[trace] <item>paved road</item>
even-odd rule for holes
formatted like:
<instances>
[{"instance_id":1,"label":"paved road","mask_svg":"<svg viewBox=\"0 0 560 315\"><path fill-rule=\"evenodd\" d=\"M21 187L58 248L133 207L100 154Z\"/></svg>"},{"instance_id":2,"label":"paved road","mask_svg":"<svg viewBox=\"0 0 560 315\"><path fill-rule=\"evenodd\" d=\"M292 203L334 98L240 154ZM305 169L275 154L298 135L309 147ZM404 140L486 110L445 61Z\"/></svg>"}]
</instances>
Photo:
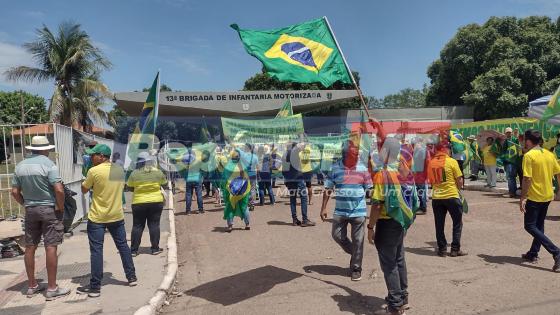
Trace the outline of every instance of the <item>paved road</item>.
<instances>
[{"instance_id":1,"label":"paved road","mask_svg":"<svg viewBox=\"0 0 560 315\"><path fill-rule=\"evenodd\" d=\"M207 200L206 214L186 216L179 212L176 219L179 247L180 273L178 277L178 289L185 294L174 299L171 305L163 310L169 314L278 314L371 314L381 309L386 290L374 246L367 244L365 249L363 281L351 282L347 274L349 258L330 238L331 223L320 223L315 227L292 227L287 198L281 198L275 206L258 207L252 213L252 227L251 231L235 230L230 234L224 233L222 211ZM485 192L465 192L470 204L470 213L464 218L463 248L471 254L460 258L438 258L433 251L435 237L432 213L419 217L410 230L405 241L409 276L411 310L406 314L560 314L558 294L560 287L560 275L549 271L554 261L543 249L541 261L535 265L522 263L518 256L529 248L531 239L522 226L522 219L515 200ZM548 235L560 244L560 215L559 202L552 205L546 225ZM315 197L309 216L318 220L320 197ZM450 240L450 219L448 219L447 234ZM184 209L184 203L180 203L178 209ZM242 226L241 221L236 221L238 227Z\"/></svg>"}]
</instances>

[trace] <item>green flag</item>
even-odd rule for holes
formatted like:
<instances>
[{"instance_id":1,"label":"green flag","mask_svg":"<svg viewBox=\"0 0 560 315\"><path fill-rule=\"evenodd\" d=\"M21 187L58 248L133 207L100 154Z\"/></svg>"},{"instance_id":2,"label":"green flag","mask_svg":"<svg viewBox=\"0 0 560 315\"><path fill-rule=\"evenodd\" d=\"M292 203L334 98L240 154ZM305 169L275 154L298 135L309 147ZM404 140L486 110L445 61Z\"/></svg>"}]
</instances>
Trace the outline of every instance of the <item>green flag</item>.
<instances>
[{"instance_id":1,"label":"green flag","mask_svg":"<svg viewBox=\"0 0 560 315\"><path fill-rule=\"evenodd\" d=\"M546 122L551 118L555 116L560 113L560 85L554 94L549 101L547 107L544 112L541 118L540 119L541 121Z\"/></svg>"},{"instance_id":2,"label":"green flag","mask_svg":"<svg viewBox=\"0 0 560 315\"><path fill-rule=\"evenodd\" d=\"M238 32L247 52L261 61L266 69L269 75L281 81L289 81L303 83L319 82L327 88L337 81L344 83L353 83L345 64L344 60L325 19L320 18L314 20L282 28L263 31L240 29L236 23L230 26Z\"/></svg>"},{"instance_id":3,"label":"green flag","mask_svg":"<svg viewBox=\"0 0 560 315\"><path fill-rule=\"evenodd\" d=\"M291 101L291 99L288 99L284 104L277 114L276 117L276 118L283 117L293 116L293 111Z\"/></svg>"}]
</instances>

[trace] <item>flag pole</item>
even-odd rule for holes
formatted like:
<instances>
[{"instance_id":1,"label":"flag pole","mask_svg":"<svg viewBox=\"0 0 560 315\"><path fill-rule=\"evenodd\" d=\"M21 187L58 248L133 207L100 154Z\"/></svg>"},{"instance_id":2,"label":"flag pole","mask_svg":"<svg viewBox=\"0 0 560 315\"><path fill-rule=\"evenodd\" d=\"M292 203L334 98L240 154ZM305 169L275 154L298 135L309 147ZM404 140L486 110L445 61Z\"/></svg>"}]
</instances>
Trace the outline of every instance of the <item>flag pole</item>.
<instances>
[{"instance_id":1,"label":"flag pole","mask_svg":"<svg viewBox=\"0 0 560 315\"><path fill-rule=\"evenodd\" d=\"M357 92L360 99L362 105L369 119L370 115L364 97L359 87L349 66L342 50L331 27L327 17L323 15L323 18L326 23L330 33L331 34L344 62L346 68L352 80L354 87Z\"/></svg>"},{"instance_id":2,"label":"flag pole","mask_svg":"<svg viewBox=\"0 0 560 315\"><path fill-rule=\"evenodd\" d=\"M158 69L157 77L156 90L156 94L154 108L154 120L153 124L154 128L153 127L152 146L152 151L154 148L155 144L155 140L156 126L158 117L159 107L160 87L160 81L161 83L160 77L161 69Z\"/></svg>"}]
</instances>

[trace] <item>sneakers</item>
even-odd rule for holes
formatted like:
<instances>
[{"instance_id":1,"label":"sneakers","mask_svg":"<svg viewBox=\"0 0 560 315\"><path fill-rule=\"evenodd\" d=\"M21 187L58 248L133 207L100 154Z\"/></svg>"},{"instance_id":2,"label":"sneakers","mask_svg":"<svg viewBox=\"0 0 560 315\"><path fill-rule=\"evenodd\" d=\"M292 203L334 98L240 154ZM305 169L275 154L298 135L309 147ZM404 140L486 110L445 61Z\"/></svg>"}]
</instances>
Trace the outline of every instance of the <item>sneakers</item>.
<instances>
[{"instance_id":1,"label":"sneakers","mask_svg":"<svg viewBox=\"0 0 560 315\"><path fill-rule=\"evenodd\" d=\"M233 226L230 225L226 227L225 231L229 233L231 233L233 229Z\"/></svg>"},{"instance_id":2,"label":"sneakers","mask_svg":"<svg viewBox=\"0 0 560 315\"><path fill-rule=\"evenodd\" d=\"M70 294L71 290L67 288L62 288L57 286L56 290L50 291L52 290L47 290L46 295L45 293L46 301L51 301L56 299L60 297L66 296L66 295Z\"/></svg>"},{"instance_id":3,"label":"sneakers","mask_svg":"<svg viewBox=\"0 0 560 315\"><path fill-rule=\"evenodd\" d=\"M427 212L426 209L418 209L416 213L418 215L426 215Z\"/></svg>"},{"instance_id":4,"label":"sneakers","mask_svg":"<svg viewBox=\"0 0 560 315\"><path fill-rule=\"evenodd\" d=\"M437 255L440 257L444 257L448 255L447 254L446 249L438 249L437 251Z\"/></svg>"},{"instance_id":5,"label":"sneakers","mask_svg":"<svg viewBox=\"0 0 560 315\"><path fill-rule=\"evenodd\" d=\"M295 226L300 226L302 223L300 220L296 219L294 219L292 225Z\"/></svg>"},{"instance_id":6,"label":"sneakers","mask_svg":"<svg viewBox=\"0 0 560 315\"><path fill-rule=\"evenodd\" d=\"M133 277L135 278L132 278L128 280L128 284L130 287L134 287L137 286L137 278Z\"/></svg>"},{"instance_id":7,"label":"sneakers","mask_svg":"<svg viewBox=\"0 0 560 315\"><path fill-rule=\"evenodd\" d=\"M245 230L250 230L251 229L250 226L245 226Z\"/></svg>"},{"instance_id":8,"label":"sneakers","mask_svg":"<svg viewBox=\"0 0 560 315\"><path fill-rule=\"evenodd\" d=\"M201 209L199 210L198 211L199 214L203 214L206 212L202 209Z\"/></svg>"},{"instance_id":9,"label":"sneakers","mask_svg":"<svg viewBox=\"0 0 560 315\"><path fill-rule=\"evenodd\" d=\"M154 255L158 255L162 253L163 251L163 249L162 248L158 248L156 249L151 249L151 254Z\"/></svg>"},{"instance_id":10,"label":"sneakers","mask_svg":"<svg viewBox=\"0 0 560 315\"><path fill-rule=\"evenodd\" d=\"M538 256L533 255L526 253L527 254L522 254L521 257L524 260L530 263L537 263L538 259L539 259Z\"/></svg>"},{"instance_id":11,"label":"sneakers","mask_svg":"<svg viewBox=\"0 0 560 315\"><path fill-rule=\"evenodd\" d=\"M87 294L89 296L87 297L95 298L100 296L100 289L98 288L92 288L89 286L85 286L81 287L78 287L76 290L77 294L83 295Z\"/></svg>"},{"instance_id":12,"label":"sneakers","mask_svg":"<svg viewBox=\"0 0 560 315\"><path fill-rule=\"evenodd\" d=\"M554 257L554 264L552 268L552 271L555 272L560 272L560 254Z\"/></svg>"},{"instance_id":13,"label":"sneakers","mask_svg":"<svg viewBox=\"0 0 560 315\"><path fill-rule=\"evenodd\" d=\"M132 257L136 257L140 254L136 251L131 251L131 252Z\"/></svg>"},{"instance_id":14,"label":"sneakers","mask_svg":"<svg viewBox=\"0 0 560 315\"><path fill-rule=\"evenodd\" d=\"M316 223L309 220L305 220L301 223L301 227L315 226L316 224Z\"/></svg>"},{"instance_id":15,"label":"sneakers","mask_svg":"<svg viewBox=\"0 0 560 315\"><path fill-rule=\"evenodd\" d=\"M449 257L450 255L450 257L454 257L467 256L468 254L469 253L459 250L451 250Z\"/></svg>"},{"instance_id":16,"label":"sneakers","mask_svg":"<svg viewBox=\"0 0 560 315\"><path fill-rule=\"evenodd\" d=\"M29 287L26 294L28 298L29 298L33 297L36 293L40 292L46 289L46 285L44 284L38 283L36 287L33 288Z\"/></svg>"},{"instance_id":17,"label":"sneakers","mask_svg":"<svg viewBox=\"0 0 560 315\"><path fill-rule=\"evenodd\" d=\"M354 270L356 271L352 271L351 276L351 281L360 281L362 279L361 272L361 271Z\"/></svg>"}]
</instances>

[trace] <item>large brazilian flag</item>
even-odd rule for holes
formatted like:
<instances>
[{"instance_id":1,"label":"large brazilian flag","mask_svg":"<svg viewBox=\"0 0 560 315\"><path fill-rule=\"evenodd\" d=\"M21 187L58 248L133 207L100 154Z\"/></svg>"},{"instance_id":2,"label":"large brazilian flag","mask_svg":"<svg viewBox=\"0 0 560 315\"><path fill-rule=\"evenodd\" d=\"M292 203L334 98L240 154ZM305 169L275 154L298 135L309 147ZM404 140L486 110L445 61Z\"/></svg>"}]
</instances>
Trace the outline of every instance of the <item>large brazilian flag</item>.
<instances>
[{"instance_id":1,"label":"large brazilian flag","mask_svg":"<svg viewBox=\"0 0 560 315\"><path fill-rule=\"evenodd\" d=\"M240 29L236 23L230 26L238 32L247 52L261 61L269 74L281 81L289 81L303 83L319 82L327 88L337 81L344 83L353 83L347 69L341 53L338 48L327 23L323 17L314 20L282 28L263 31Z\"/></svg>"}]
</instances>

